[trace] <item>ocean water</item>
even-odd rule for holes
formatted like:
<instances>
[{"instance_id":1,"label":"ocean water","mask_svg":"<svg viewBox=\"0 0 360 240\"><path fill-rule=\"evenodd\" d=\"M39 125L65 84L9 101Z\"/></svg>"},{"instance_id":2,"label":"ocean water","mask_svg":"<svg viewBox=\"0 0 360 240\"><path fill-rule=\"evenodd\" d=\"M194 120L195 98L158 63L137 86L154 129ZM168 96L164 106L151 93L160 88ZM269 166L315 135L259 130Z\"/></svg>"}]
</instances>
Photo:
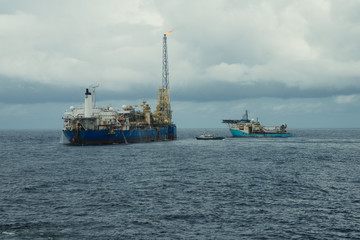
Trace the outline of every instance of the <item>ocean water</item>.
<instances>
[{"instance_id":1,"label":"ocean water","mask_svg":"<svg viewBox=\"0 0 360 240\"><path fill-rule=\"evenodd\" d=\"M227 137L220 141L200 141L193 138L202 133L203 129L178 129L178 140L161 142L125 145L87 146L76 147L65 144L60 131L0 131L0 239L360 239L360 129L293 129L294 138L231 138L228 129L208 129L208 132Z\"/></svg>"}]
</instances>

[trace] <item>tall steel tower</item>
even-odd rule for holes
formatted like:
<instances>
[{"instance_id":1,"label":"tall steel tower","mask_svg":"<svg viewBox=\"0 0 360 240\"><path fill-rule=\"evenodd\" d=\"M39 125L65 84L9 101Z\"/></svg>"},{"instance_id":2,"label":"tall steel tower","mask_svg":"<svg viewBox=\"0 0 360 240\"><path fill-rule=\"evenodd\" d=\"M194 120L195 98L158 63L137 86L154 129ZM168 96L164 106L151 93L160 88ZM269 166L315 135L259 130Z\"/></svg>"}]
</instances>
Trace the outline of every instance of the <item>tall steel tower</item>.
<instances>
[{"instance_id":1,"label":"tall steel tower","mask_svg":"<svg viewBox=\"0 0 360 240\"><path fill-rule=\"evenodd\" d=\"M158 121L159 122L163 124L170 124L171 122L172 117L172 113L170 105L169 88L169 76L168 61L167 40L167 34L171 33L173 31L168 31L170 32L165 33L163 37L163 51L162 72L162 88L159 89L158 94L158 100L155 113L156 117Z\"/></svg>"},{"instance_id":2,"label":"tall steel tower","mask_svg":"<svg viewBox=\"0 0 360 240\"><path fill-rule=\"evenodd\" d=\"M167 34L168 34L172 31L165 33L163 37L163 54L162 71L162 88L165 89L169 90L169 77L168 60L167 43Z\"/></svg>"}]
</instances>

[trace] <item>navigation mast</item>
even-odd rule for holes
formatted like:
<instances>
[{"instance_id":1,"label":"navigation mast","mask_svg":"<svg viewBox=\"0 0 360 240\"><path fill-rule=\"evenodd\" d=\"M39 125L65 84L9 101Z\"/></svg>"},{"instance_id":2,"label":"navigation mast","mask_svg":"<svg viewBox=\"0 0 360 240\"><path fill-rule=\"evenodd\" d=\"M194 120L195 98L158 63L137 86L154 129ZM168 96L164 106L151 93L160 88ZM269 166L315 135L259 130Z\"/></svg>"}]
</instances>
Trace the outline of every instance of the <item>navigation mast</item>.
<instances>
[{"instance_id":1,"label":"navigation mast","mask_svg":"<svg viewBox=\"0 0 360 240\"><path fill-rule=\"evenodd\" d=\"M93 102L93 108L97 107L96 106L96 97L95 90L98 86L99 88L99 84L93 84L89 86L89 87L93 89L93 100L92 98Z\"/></svg>"}]
</instances>

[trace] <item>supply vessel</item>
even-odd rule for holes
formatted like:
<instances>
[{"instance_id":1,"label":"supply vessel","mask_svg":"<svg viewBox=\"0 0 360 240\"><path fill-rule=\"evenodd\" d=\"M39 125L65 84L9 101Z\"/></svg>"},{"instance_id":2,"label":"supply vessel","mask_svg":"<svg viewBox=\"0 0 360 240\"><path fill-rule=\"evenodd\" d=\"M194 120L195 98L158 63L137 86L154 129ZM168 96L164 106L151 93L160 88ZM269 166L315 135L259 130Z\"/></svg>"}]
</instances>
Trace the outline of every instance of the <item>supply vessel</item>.
<instances>
[{"instance_id":1,"label":"supply vessel","mask_svg":"<svg viewBox=\"0 0 360 240\"><path fill-rule=\"evenodd\" d=\"M234 137L291 137L294 135L286 131L287 126L284 122L281 126L269 127L262 126L258 120L255 121L254 119L250 120L248 117L248 111L246 110L241 120L223 120L223 124L224 123L229 125L229 129L231 133Z\"/></svg>"},{"instance_id":2,"label":"supply vessel","mask_svg":"<svg viewBox=\"0 0 360 240\"><path fill-rule=\"evenodd\" d=\"M138 105L133 105L129 106L123 105L121 109L115 109L111 107L97 107L95 101L95 88L99 86L93 86L92 94L87 87L85 93L85 104L83 108L70 107L70 111L66 111L63 118L65 123L63 130L64 135L72 145L90 145L97 144L130 143L147 142L165 140L175 140L177 137L177 130L176 126L172 121L172 113L170 105L167 51L167 36L171 31L164 34L163 41L163 61L162 88L158 88L158 98L156 106L156 110L152 112L150 106L144 101Z\"/></svg>"}]
</instances>

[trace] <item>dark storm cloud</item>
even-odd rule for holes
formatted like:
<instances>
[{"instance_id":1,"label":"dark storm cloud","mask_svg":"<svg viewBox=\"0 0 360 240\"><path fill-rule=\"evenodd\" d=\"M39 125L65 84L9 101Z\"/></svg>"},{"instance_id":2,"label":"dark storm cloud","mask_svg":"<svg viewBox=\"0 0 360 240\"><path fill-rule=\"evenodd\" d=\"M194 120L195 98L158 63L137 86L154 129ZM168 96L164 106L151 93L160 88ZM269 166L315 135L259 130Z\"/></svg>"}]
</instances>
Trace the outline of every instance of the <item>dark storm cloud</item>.
<instances>
[{"instance_id":1,"label":"dark storm cloud","mask_svg":"<svg viewBox=\"0 0 360 240\"><path fill-rule=\"evenodd\" d=\"M177 87L171 89L170 93L172 101L214 102L212 101L228 101L244 99L269 98L280 98L284 99L293 98L322 98L340 95L360 94L360 87L346 87L339 89L328 87L305 89L301 89L298 87L290 87L280 82L260 82L256 84L233 83L218 81L212 81L205 85L195 84L190 87ZM47 84L21 81L17 81L2 78L0 82L2 86L0 90L0 103L13 104L26 104L56 102L82 102L85 91L90 86L56 86ZM97 100L101 101L114 100L124 100L122 99L132 100L143 99L148 100L157 98L157 88L150 85L142 85L140 86L133 86L126 91L109 90L100 88L97 89Z\"/></svg>"},{"instance_id":2,"label":"dark storm cloud","mask_svg":"<svg viewBox=\"0 0 360 240\"><path fill-rule=\"evenodd\" d=\"M222 82L217 82L206 83L206 86L202 85L194 85L190 88L184 88L174 89L172 92L172 99L180 101L195 101L199 102L218 101L227 101L243 99L268 98L280 98L284 99L293 98L321 98L330 97L338 95L343 95L360 94L360 87L345 87L341 89L335 88L330 86L328 87L305 89L301 89L298 87L290 87L280 82L260 82L257 84L248 84L236 83Z\"/></svg>"},{"instance_id":3,"label":"dark storm cloud","mask_svg":"<svg viewBox=\"0 0 360 240\"><path fill-rule=\"evenodd\" d=\"M77 85L65 86L56 86L47 84L31 82L9 80L3 78L0 82L2 86L0 89L0 103L13 104L27 104L57 102L83 102L85 90L87 88L92 89L88 86L81 86ZM98 90L96 95L98 100L108 100L127 99L132 100L142 98L152 98L156 97L157 89L150 86L143 86L134 86L131 90L122 92L103 89Z\"/></svg>"}]
</instances>

